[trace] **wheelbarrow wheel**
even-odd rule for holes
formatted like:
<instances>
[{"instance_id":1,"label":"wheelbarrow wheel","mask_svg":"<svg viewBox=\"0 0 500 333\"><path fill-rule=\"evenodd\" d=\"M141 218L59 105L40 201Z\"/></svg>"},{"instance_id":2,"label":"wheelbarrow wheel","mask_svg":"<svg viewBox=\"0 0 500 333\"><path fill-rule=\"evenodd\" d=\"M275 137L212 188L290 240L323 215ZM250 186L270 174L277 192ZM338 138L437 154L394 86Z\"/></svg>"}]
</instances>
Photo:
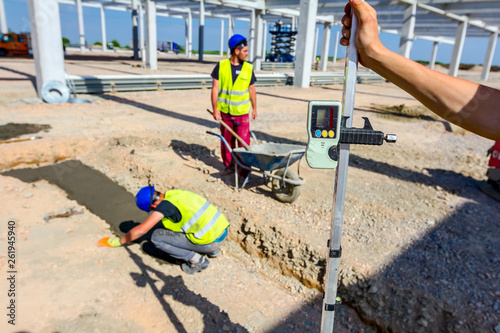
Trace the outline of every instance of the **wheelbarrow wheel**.
<instances>
[{"instance_id":1,"label":"wheelbarrow wheel","mask_svg":"<svg viewBox=\"0 0 500 333\"><path fill-rule=\"evenodd\" d=\"M301 185L294 185L280 179L272 178L272 191L277 200L286 203L291 203L295 201L298 197L300 193L301 189ZM289 169L286 174L285 178L290 180L299 181L300 179L298 175ZM274 175L281 177L283 177L285 170L284 168L277 170Z\"/></svg>"}]
</instances>

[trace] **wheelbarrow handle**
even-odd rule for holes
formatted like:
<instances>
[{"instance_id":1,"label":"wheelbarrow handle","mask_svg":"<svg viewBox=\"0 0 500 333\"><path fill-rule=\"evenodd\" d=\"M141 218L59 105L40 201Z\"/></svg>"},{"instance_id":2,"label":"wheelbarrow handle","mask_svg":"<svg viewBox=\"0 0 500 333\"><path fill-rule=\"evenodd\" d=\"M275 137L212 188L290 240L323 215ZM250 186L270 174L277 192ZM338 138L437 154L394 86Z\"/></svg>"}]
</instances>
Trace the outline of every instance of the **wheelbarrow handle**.
<instances>
[{"instance_id":1,"label":"wheelbarrow handle","mask_svg":"<svg viewBox=\"0 0 500 333\"><path fill-rule=\"evenodd\" d=\"M212 132L210 131L206 131L207 134L209 134L219 137L222 141L231 154L232 154L232 149L223 136L217 133Z\"/></svg>"},{"instance_id":2,"label":"wheelbarrow handle","mask_svg":"<svg viewBox=\"0 0 500 333\"><path fill-rule=\"evenodd\" d=\"M221 120L218 120L220 124L226 128L240 143L244 146L246 150L250 150L250 148L247 143L230 128L226 123ZM213 115L213 113L211 110L207 109L208 112Z\"/></svg>"}]
</instances>

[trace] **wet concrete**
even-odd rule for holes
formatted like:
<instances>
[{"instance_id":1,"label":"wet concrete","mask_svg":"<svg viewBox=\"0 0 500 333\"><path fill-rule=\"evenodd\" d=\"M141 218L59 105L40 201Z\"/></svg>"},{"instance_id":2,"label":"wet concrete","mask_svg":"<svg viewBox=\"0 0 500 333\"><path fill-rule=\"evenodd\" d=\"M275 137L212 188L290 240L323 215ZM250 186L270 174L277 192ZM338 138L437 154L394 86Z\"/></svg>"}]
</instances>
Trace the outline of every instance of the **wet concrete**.
<instances>
[{"instance_id":1,"label":"wet concrete","mask_svg":"<svg viewBox=\"0 0 500 333\"><path fill-rule=\"evenodd\" d=\"M32 134L37 133L41 131L47 131L51 128L50 125L28 124L9 123L4 125L0 125L0 140L5 140L18 137L25 134Z\"/></svg>"},{"instance_id":2,"label":"wet concrete","mask_svg":"<svg viewBox=\"0 0 500 333\"><path fill-rule=\"evenodd\" d=\"M135 206L135 197L124 188L114 182L102 173L83 164L79 161L69 160L61 163L37 168L28 168L6 171L1 175L14 177L29 183L35 182L43 179L57 186L66 192L69 199L77 201L81 205L85 206L89 211L106 221L117 236L121 236L147 218L148 214ZM150 240L151 235L154 230L161 226L161 222L144 236L135 241L135 243L142 243L142 247L145 252L163 261L173 262L173 260L154 247Z\"/></svg>"}]
</instances>

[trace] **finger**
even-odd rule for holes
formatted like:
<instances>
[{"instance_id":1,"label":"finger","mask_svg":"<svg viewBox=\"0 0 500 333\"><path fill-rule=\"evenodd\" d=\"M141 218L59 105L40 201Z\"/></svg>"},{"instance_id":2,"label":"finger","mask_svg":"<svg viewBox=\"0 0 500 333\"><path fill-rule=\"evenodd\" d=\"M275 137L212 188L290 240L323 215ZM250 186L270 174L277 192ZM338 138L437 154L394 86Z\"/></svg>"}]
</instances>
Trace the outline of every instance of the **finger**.
<instances>
[{"instance_id":1,"label":"finger","mask_svg":"<svg viewBox=\"0 0 500 333\"><path fill-rule=\"evenodd\" d=\"M371 10L371 6L366 3L365 1L361 0L349 0L351 7L354 11L357 16L361 21L367 18L372 15Z\"/></svg>"},{"instance_id":2,"label":"finger","mask_svg":"<svg viewBox=\"0 0 500 333\"><path fill-rule=\"evenodd\" d=\"M351 25L351 18L349 14L347 14L342 17L341 22L343 25L344 26L349 28Z\"/></svg>"},{"instance_id":3,"label":"finger","mask_svg":"<svg viewBox=\"0 0 500 333\"><path fill-rule=\"evenodd\" d=\"M346 14L350 14L351 10L351 6L349 2L345 5L344 11Z\"/></svg>"},{"instance_id":4,"label":"finger","mask_svg":"<svg viewBox=\"0 0 500 333\"><path fill-rule=\"evenodd\" d=\"M343 37L340 39L340 45L344 46L348 46L349 44L349 40Z\"/></svg>"},{"instance_id":5,"label":"finger","mask_svg":"<svg viewBox=\"0 0 500 333\"><path fill-rule=\"evenodd\" d=\"M97 246L102 247L111 247L108 242L108 240L111 238L109 237L105 237L101 239L97 242Z\"/></svg>"},{"instance_id":6,"label":"finger","mask_svg":"<svg viewBox=\"0 0 500 333\"><path fill-rule=\"evenodd\" d=\"M350 37L350 30L348 28L344 27L342 27L341 32L342 32L342 36L347 39L351 38Z\"/></svg>"}]
</instances>

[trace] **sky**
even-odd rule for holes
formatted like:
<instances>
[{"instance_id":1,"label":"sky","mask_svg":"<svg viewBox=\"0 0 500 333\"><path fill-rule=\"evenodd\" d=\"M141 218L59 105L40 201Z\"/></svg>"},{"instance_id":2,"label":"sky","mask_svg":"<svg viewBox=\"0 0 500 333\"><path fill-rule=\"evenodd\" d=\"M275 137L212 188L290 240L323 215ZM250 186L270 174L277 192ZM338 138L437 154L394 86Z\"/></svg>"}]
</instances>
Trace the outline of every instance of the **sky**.
<instances>
[{"instance_id":1,"label":"sky","mask_svg":"<svg viewBox=\"0 0 500 333\"><path fill-rule=\"evenodd\" d=\"M106 37L108 42L115 39L119 42L121 46L131 45L132 31L131 12L105 10L106 22ZM14 32L26 32L30 31L27 0L3 0L7 19L8 30ZM184 47L185 43L185 21L181 19L157 16L157 39L165 41L173 41ZM72 44L78 44L78 23L76 5L59 4L62 36L69 39ZM461 60L461 64L483 64L488 44L488 38L466 38ZM98 8L83 6L84 16L85 37L88 44L93 44L97 41L101 42L101 33L100 12ZM206 17L205 21L204 46L204 51L220 51L220 19ZM433 42L418 39L414 41L410 59L429 61L431 56ZM398 52L400 36L381 32L380 38L383 44L392 51ZM445 44L440 44L438 50L436 61L443 63L450 63L453 45ZM249 21L235 20L235 32L248 37ZM193 17L193 49L198 50L198 20ZM329 57L333 56L336 32L341 30L339 26L333 26L331 33L331 38L329 50ZM491 65L500 66L500 48L498 44ZM339 45L337 58L345 58L345 47ZM226 45L227 38L227 20L224 20L224 45ZM271 39L269 33L267 37L267 52L271 49ZM322 25L318 25L319 29L319 45L322 40ZM318 56L321 52L320 46L318 47Z\"/></svg>"}]
</instances>

